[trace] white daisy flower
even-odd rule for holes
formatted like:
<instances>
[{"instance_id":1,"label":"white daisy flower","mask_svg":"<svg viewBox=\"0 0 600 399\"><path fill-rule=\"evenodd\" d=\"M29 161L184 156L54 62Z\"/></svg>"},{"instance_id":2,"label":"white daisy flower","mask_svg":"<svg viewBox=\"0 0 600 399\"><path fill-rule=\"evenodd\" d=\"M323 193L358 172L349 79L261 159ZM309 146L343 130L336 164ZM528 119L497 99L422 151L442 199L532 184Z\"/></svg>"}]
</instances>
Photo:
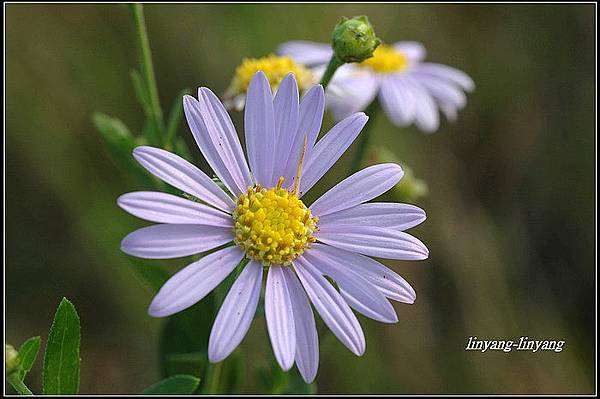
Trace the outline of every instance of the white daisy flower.
<instances>
[{"instance_id":1,"label":"white daisy flower","mask_svg":"<svg viewBox=\"0 0 600 399\"><path fill-rule=\"evenodd\" d=\"M403 41L390 45L381 44L374 52L374 56L360 63L345 64L337 70L327 90L327 105L332 111L337 121L355 112L363 110L377 97L389 119L397 126L403 127L414 123L420 130L430 133L436 131L439 126L439 109L451 122L456 119L458 111L465 106L467 100L464 91L472 91L475 86L473 80L462 71L442 64L424 62L426 51L421 43L410 41ZM288 56L298 63L312 68L317 75L321 77L332 54L331 45L306 41L290 41L279 46L278 54Z\"/></svg>"},{"instance_id":2,"label":"white daisy flower","mask_svg":"<svg viewBox=\"0 0 600 399\"><path fill-rule=\"evenodd\" d=\"M258 71L249 83L244 125L247 151L247 161L232 121L219 99L206 87L199 88L197 99L187 95L183 101L187 121L200 150L227 190L222 189L205 173L176 155L161 149L144 146L134 149L135 159L155 176L202 201L198 203L170 194L155 192L136 192L123 195L118 200L119 206L137 217L158 223L132 232L122 240L122 251L141 258L166 259L205 253L203 257L174 274L161 288L149 306L149 315L165 317L186 309L205 297L239 266L241 270L217 314L208 342L208 357L211 362L221 362L241 343L254 318L266 272L264 297L266 325L275 357L285 371L295 363L307 384L315 379L319 361L318 337L311 304L337 338L356 355L363 355L366 343L362 329L352 309L380 322L393 323L399 321L389 299L413 304L416 292L401 276L370 257L404 260L422 260L428 257L428 249L421 241L404 231L425 221L424 210L409 204L377 202L368 203L396 185L404 173L401 167L392 163L374 165L349 176L307 207L301 197L331 168L359 134L369 118L363 113L356 113L338 123L318 141L324 107L324 94L321 86L314 86L300 101L297 82L290 73L282 81L274 99L266 75ZM325 276L336 281L336 288Z\"/></svg>"}]
</instances>

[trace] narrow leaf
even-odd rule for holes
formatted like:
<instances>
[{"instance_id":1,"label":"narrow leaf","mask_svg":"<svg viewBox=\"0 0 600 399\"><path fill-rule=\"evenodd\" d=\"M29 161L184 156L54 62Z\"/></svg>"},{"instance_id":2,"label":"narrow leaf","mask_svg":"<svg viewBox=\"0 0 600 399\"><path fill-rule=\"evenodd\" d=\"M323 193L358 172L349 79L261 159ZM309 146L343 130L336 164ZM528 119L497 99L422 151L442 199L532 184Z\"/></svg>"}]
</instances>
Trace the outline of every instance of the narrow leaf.
<instances>
[{"instance_id":1,"label":"narrow leaf","mask_svg":"<svg viewBox=\"0 0 600 399\"><path fill-rule=\"evenodd\" d=\"M75 308L71 302L64 297L59 305L53 322L51 327L45 352L42 381L43 394L77 394L79 389L80 375L80 320Z\"/></svg>"},{"instance_id":2,"label":"narrow leaf","mask_svg":"<svg viewBox=\"0 0 600 399\"><path fill-rule=\"evenodd\" d=\"M132 173L148 186L153 185L152 180L148 174L134 159L132 155L133 150L138 144L126 125L118 119L110 117L101 113L95 113L93 116L93 123L100 133L106 148L113 161L122 168Z\"/></svg>"},{"instance_id":3,"label":"narrow leaf","mask_svg":"<svg viewBox=\"0 0 600 399\"><path fill-rule=\"evenodd\" d=\"M183 89L177 96L174 102L170 111L167 123L166 134L166 143L172 143L176 135L178 127L181 121L183 114L183 96L192 92L188 89Z\"/></svg>"},{"instance_id":4,"label":"narrow leaf","mask_svg":"<svg viewBox=\"0 0 600 399\"><path fill-rule=\"evenodd\" d=\"M9 383L15 390L19 395L25 395L29 396L33 395L32 391L25 385L23 381L19 379L15 372L11 374L7 376L7 380Z\"/></svg>"},{"instance_id":5,"label":"narrow leaf","mask_svg":"<svg viewBox=\"0 0 600 399\"><path fill-rule=\"evenodd\" d=\"M19 380L23 380L27 374L31 369L37 357L41 343L41 339L38 335L38 337L32 337L25 341L21 346L19 350L19 360L20 362L18 367L17 374Z\"/></svg>"},{"instance_id":6,"label":"narrow leaf","mask_svg":"<svg viewBox=\"0 0 600 399\"><path fill-rule=\"evenodd\" d=\"M159 382L151 386L143 391L143 394L151 395L170 394L177 394L181 395L194 393L198 387L200 382L199 378L189 375L175 375Z\"/></svg>"},{"instance_id":7,"label":"narrow leaf","mask_svg":"<svg viewBox=\"0 0 600 399\"><path fill-rule=\"evenodd\" d=\"M149 95L141 76L139 72L135 69L130 71L130 75L132 80L136 97L143 111L147 118L152 118L152 110Z\"/></svg>"}]
</instances>

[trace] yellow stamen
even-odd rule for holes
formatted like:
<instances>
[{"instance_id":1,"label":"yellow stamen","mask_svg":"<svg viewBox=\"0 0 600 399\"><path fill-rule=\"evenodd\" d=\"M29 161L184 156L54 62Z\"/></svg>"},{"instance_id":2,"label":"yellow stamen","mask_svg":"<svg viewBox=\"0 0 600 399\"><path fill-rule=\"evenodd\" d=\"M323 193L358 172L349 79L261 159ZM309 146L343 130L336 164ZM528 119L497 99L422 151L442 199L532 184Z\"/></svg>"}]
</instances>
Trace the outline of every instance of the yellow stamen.
<instances>
[{"instance_id":1,"label":"yellow stamen","mask_svg":"<svg viewBox=\"0 0 600 399\"><path fill-rule=\"evenodd\" d=\"M283 265L288 265L306 249L316 239L313 235L319 218L313 217L310 211L297 196L283 188L283 177L280 177L277 186L268 190L260 187L250 188L246 194L242 194L238 199L236 209L234 213L235 229L235 243L245 251L247 257L259 261L266 267L272 264Z\"/></svg>"},{"instance_id":2,"label":"yellow stamen","mask_svg":"<svg viewBox=\"0 0 600 399\"><path fill-rule=\"evenodd\" d=\"M277 88L283 78L290 72L294 73L299 89L303 90L315 83L313 75L307 68L294 62L290 57L285 57L273 55L260 58L245 58L242 62L236 69L235 75L226 93L227 96L234 96L246 92L251 80L257 71L263 71L267 77L270 85L273 89Z\"/></svg>"},{"instance_id":3,"label":"yellow stamen","mask_svg":"<svg viewBox=\"0 0 600 399\"><path fill-rule=\"evenodd\" d=\"M380 44L375 50L372 57L365 60L360 65L371 68L373 70L380 73L386 73L399 72L405 70L408 66L408 60L405 54L394 49L388 45Z\"/></svg>"}]
</instances>

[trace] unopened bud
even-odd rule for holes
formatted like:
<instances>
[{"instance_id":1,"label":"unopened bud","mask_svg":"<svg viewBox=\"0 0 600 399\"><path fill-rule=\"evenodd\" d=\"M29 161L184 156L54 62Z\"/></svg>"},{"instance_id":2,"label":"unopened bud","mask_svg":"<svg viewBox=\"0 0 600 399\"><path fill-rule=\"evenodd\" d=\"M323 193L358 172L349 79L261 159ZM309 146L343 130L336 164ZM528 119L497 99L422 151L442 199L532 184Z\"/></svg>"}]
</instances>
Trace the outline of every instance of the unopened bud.
<instances>
[{"instance_id":1,"label":"unopened bud","mask_svg":"<svg viewBox=\"0 0 600 399\"><path fill-rule=\"evenodd\" d=\"M17 369L20 362L19 355L18 351L11 345L5 343L5 359L6 375L10 374Z\"/></svg>"},{"instance_id":2,"label":"unopened bud","mask_svg":"<svg viewBox=\"0 0 600 399\"><path fill-rule=\"evenodd\" d=\"M390 162L400 164L404 172L404 176L400 181L393 189L393 193L398 201L413 203L419 199L428 195L429 190L426 181L415 176L412 169L398 159L394 153L383 147L376 147L371 154L371 162L376 163Z\"/></svg>"},{"instance_id":3,"label":"unopened bud","mask_svg":"<svg viewBox=\"0 0 600 399\"><path fill-rule=\"evenodd\" d=\"M332 36L332 46L336 58L342 63L361 62L373 56L373 52L381 42L376 36L374 30L367 17L363 15L349 19L344 16L334 29Z\"/></svg>"}]
</instances>

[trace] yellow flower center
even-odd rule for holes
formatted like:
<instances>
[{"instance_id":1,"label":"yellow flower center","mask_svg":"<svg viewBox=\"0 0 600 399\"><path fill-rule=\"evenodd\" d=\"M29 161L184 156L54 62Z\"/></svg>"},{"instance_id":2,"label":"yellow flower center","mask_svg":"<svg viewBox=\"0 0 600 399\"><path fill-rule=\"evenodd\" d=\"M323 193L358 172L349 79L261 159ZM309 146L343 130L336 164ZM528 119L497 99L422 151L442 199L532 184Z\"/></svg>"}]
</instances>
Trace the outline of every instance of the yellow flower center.
<instances>
[{"instance_id":1,"label":"yellow flower center","mask_svg":"<svg viewBox=\"0 0 600 399\"><path fill-rule=\"evenodd\" d=\"M291 72L295 75L299 89L303 90L309 87L313 82L313 77L311 72L303 66L296 63L289 57L285 57L273 55L260 58L245 58L242 62L236 69L235 75L227 91L229 95L235 95L246 92L253 76L259 71L263 71L267 77L272 88L276 88L284 77Z\"/></svg>"},{"instance_id":2,"label":"yellow flower center","mask_svg":"<svg viewBox=\"0 0 600 399\"><path fill-rule=\"evenodd\" d=\"M381 44L375 50L372 57L367 59L360 64L364 66L368 67L379 73L386 73L399 72L405 70L408 66L408 59L404 54L387 45Z\"/></svg>"},{"instance_id":3,"label":"yellow flower center","mask_svg":"<svg viewBox=\"0 0 600 399\"><path fill-rule=\"evenodd\" d=\"M312 216L310 211L296 195L281 187L284 179L280 178L276 188L267 189L257 186L249 188L247 193L240 195L237 201L237 207L234 213L235 229L235 243L243 249L248 257L260 262L266 267L272 264L283 265L288 265L297 257L302 254L309 245L317 239L312 235L316 228L317 218Z\"/></svg>"}]
</instances>

